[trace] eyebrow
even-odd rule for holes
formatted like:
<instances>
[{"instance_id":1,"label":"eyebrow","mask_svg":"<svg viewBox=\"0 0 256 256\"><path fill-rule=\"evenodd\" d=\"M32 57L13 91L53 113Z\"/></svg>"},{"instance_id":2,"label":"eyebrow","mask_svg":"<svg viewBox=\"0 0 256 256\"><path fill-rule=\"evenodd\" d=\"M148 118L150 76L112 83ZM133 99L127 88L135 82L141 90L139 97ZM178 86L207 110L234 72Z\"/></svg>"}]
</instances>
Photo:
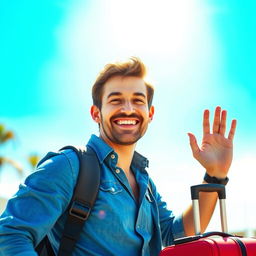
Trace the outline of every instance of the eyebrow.
<instances>
[{"instance_id":1,"label":"eyebrow","mask_svg":"<svg viewBox=\"0 0 256 256\"><path fill-rule=\"evenodd\" d=\"M119 96L122 94L119 92L112 92L106 97L109 98L113 96Z\"/></svg>"},{"instance_id":2,"label":"eyebrow","mask_svg":"<svg viewBox=\"0 0 256 256\"><path fill-rule=\"evenodd\" d=\"M109 98L113 96L120 96L123 94L120 92L112 92L106 97ZM138 92L136 92L132 95L137 96L139 96L145 98L146 98L146 95L144 93Z\"/></svg>"},{"instance_id":3,"label":"eyebrow","mask_svg":"<svg viewBox=\"0 0 256 256\"><path fill-rule=\"evenodd\" d=\"M145 94L140 92L136 92L135 94L134 92L134 96L140 96L144 98L146 98L146 95Z\"/></svg>"}]
</instances>

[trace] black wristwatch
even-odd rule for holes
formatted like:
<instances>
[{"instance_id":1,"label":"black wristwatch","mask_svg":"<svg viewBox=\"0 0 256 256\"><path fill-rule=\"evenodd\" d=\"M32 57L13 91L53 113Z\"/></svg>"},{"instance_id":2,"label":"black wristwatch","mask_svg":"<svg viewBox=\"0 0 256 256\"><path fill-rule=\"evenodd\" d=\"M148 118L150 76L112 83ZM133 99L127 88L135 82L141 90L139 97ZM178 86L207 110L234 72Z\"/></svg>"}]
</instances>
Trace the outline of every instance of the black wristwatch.
<instances>
[{"instance_id":1,"label":"black wristwatch","mask_svg":"<svg viewBox=\"0 0 256 256\"><path fill-rule=\"evenodd\" d=\"M213 177L208 175L208 173L206 172L204 177L204 181L206 181L208 183L220 184L225 185L228 183L229 179L228 177L227 177L223 179L218 178L213 176Z\"/></svg>"}]
</instances>

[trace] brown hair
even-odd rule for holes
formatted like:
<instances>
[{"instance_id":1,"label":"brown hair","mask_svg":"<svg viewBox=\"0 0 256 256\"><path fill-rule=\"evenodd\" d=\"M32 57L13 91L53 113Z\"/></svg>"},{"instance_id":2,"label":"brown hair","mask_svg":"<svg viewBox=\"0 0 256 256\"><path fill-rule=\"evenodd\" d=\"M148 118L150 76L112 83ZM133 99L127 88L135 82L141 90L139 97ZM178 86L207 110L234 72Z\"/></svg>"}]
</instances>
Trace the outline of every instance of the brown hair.
<instances>
[{"instance_id":1,"label":"brown hair","mask_svg":"<svg viewBox=\"0 0 256 256\"><path fill-rule=\"evenodd\" d=\"M92 94L93 104L97 106L100 110L102 106L102 97L104 86L105 83L111 78L117 76L125 76L123 77L131 76L138 77L144 79L144 78L146 74L146 68L142 61L138 58L136 57L132 57L127 61L123 62L119 62L107 64L104 68L99 74L92 88ZM152 104L153 97L154 93L154 89L152 85L144 81L147 89L148 106L150 107Z\"/></svg>"}]
</instances>

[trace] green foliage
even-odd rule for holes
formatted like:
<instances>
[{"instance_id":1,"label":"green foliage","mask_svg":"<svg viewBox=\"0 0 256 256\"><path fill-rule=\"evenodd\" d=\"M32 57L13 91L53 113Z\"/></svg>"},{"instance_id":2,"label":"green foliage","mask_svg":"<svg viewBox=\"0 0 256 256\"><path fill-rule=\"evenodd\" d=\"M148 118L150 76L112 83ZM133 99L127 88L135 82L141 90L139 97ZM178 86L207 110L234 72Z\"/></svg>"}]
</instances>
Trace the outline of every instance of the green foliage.
<instances>
[{"instance_id":1,"label":"green foliage","mask_svg":"<svg viewBox=\"0 0 256 256\"><path fill-rule=\"evenodd\" d=\"M14 133L11 131L6 129L4 125L2 124L0 124L0 144L2 144L8 141L13 139L14 137Z\"/></svg>"},{"instance_id":2,"label":"green foliage","mask_svg":"<svg viewBox=\"0 0 256 256\"><path fill-rule=\"evenodd\" d=\"M1 172L1 167L3 167L3 165L7 164L11 166L18 172L20 176L23 176L24 172L24 170L22 166L16 161L5 156L1 155L0 156L0 170ZM13 131L6 129L5 125L0 123L0 147L15 138L15 135ZM29 155L27 159L29 163L33 169L35 168L39 160L39 157L36 153Z\"/></svg>"},{"instance_id":3,"label":"green foliage","mask_svg":"<svg viewBox=\"0 0 256 256\"><path fill-rule=\"evenodd\" d=\"M3 124L0 124L0 146L4 144L9 141L13 140L15 136L14 137L14 133L10 130L7 130ZM17 162L16 161L4 156L1 156L0 154L0 169L4 164L8 164L11 165L22 177L23 171L23 169L21 165Z\"/></svg>"},{"instance_id":4,"label":"green foliage","mask_svg":"<svg viewBox=\"0 0 256 256\"><path fill-rule=\"evenodd\" d=\"M33 169L34 169L39 161L39 155L35 154L32 154L28 156L28 160Z\"/></svg>"}]
</instances>

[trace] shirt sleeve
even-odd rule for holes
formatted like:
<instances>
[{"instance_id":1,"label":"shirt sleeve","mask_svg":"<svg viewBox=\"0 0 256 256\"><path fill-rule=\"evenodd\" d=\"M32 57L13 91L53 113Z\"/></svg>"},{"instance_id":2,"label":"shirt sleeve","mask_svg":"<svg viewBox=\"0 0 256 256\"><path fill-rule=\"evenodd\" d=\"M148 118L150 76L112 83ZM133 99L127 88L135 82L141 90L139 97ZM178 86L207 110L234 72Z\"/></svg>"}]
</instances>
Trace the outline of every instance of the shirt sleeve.
<instances>
[{"instance_id":1,"label":"shirt sleeve","mask_svg":"<svg viewBox=\"0 0 256 256\"><path fill-rule=\"evenodd\" d=\"M172 244L173 244L174 239L182 237L186 236L185 235L182 214L180 215L175 216L173 212L167 208L167 206L166 202L162 201L162 197L161 196L157 191L156 187L152 180L150 180L150 182L152 186L152 192L155 198L158 208L160 226L162 239L163 246L168 246Z\"/></svg>"},{"instance_id":2,"label":"shirt sleeve","mask_svg":"<svg viewBox=\"0 0 256 256\"><path fill-rule=\"evenodd\" d=\"M37 254L34 250L34 248L48 232L52 228L59 217L66 209L71 199L78 174L78 158L72 150L68 150L64 153L48 153L46 157L42 159L37 168L36 172L27 177L24 183L20 185L18 191L8 202L5 210L0 218L0 255L9 256L18 256L22 255L31 256L36 256ZM70 161L71 158L75 161Z\"/></svg>"}]
</instances>

